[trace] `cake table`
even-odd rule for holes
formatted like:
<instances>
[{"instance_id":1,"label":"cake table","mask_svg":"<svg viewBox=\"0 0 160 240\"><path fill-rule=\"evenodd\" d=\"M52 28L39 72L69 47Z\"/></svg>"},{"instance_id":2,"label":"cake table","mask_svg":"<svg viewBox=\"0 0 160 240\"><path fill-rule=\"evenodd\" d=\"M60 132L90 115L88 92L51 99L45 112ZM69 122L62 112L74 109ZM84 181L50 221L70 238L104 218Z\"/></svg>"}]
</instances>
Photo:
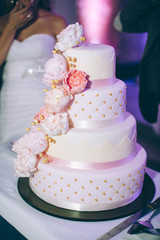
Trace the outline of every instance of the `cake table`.
<instances>
[{"instance_id":1,"label":"cake table","mask_svg":"<svg viewBox=\"0 0 160 240\"><path fill-rule=\"evenodd\" d=\"M45 239L50 240L72 240L70 239L79 240L83 239L88 240L95 240L121 222L127 218L125 217L111 220L87 222L83 221L74 221L55 217L44 213L35 209L26 203L20 196L17 188L17 184L18 178L15 177L13 165L14 161L14 155L5 146L1 145L0 148L0 212L1 216L20 232L24 237L30 240L34 240L37 239L41 240ZM155 236L145 234L135 235L131 235L127 234L127 229L122 232L113 238L113 240L119 240L128 239L126 240L150 239L154 240L159 239ZM153 200L160 196L160 189L158 185L160 181L160 173L151 169L147 168L147 173L152 179L155 185L155 194ZM152 220L154 227L159 228L160 214ZM147 219L150 214L149 214L142 218Z\"/></svg>"}]
</instances>

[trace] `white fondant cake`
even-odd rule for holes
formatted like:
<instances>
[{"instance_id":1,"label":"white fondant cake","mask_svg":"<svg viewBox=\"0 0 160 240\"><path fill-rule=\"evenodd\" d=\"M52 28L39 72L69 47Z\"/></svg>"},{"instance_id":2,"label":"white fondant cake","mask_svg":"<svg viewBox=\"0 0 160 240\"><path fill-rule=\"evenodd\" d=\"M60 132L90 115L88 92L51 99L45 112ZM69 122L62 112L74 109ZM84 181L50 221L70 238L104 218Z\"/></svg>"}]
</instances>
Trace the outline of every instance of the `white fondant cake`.
<instances>
[{"instance_id":1,"label":"white fondant cake","mask_svg":"<svg viewBox=\"0 0 160 240\"><path fill-rule=\"evenodd\" d=\"M62 208L81 211L99 211L117 208L128 204L135 200L140 194L142 190L146 163L146 151L137 143L136 126L136 121L134 117L126 111L126 86L124 82L115 78L115 52L113 47L104 45L80 43L84 39L81 27L77 24L69 26L57 37L58 41L53 59L49 60L45 66L44 82L47 86L51 85L51 90L45 89L47 96L44 100L45 105L34 118L35 122L31 123L34 127L29 134L21 139L14 145L13 150L18 153L18 157L15 166L17 174L21 176L30 176L29 185L33 192L45 201ZM66 39L73 34L71 42L67 42ZM37 155L37 161L34 160ZM70 45L72 41L72 48ZM39 140L37 144L37 137Z\"/></svg>"}]
</instances>

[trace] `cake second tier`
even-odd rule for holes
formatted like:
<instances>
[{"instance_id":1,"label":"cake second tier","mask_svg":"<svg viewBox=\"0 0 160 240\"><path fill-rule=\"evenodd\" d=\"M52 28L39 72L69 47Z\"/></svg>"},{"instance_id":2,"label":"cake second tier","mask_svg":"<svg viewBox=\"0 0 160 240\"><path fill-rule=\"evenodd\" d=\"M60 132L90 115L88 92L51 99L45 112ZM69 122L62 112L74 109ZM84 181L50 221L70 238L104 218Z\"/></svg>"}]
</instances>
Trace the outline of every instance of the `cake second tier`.
<instances>
[{"instance_id":1,"label":"cake second tier","mask_svg":"<svg viewBox=\"0 0 160 240\"><path fill-rule=\"evenodd\" d=\"M105 126L109 123L110 125L117 121L123 121L125 116L126 108L126 86L124 82L117 79L113 85L109 86L99 87L95 87L88 89L81 93L74 96L74 98L70 103L68 111L71 122L71 126L78 128L83 125L83 129L87 124L87 128L96 128L101 126Z\"/></svg>"}]
</instances>

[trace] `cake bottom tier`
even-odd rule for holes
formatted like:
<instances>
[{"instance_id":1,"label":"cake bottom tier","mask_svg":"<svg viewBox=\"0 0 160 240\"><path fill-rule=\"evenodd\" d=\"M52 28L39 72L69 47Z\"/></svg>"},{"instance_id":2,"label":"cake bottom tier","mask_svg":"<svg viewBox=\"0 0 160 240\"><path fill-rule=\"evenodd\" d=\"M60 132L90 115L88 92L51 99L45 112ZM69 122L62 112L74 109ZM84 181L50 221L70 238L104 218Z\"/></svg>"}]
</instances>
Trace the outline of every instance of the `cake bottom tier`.
<instances>
[{"instance_id":1,"label":"cake bottom tier","mask_svg":"<svg viewBox=\"0 0 160 240\"><path fill-rule=\"evenodd\" d=\"M30 179L29 182L30 187L35 194L42 199L47 202L58 207L74 210L83 211L99 211L117 208L128 204L135 200L140 194L142 190L144 178L146 162L146 152L141 146L137 144L137 151L135 157L128 163L124 165L118 167L114 167L109 169L97 170L82 170L78 169L62 168L58 167L52 162L45 164L41 161L38 164L38 169Z\"/></svg>"}]
</instances>

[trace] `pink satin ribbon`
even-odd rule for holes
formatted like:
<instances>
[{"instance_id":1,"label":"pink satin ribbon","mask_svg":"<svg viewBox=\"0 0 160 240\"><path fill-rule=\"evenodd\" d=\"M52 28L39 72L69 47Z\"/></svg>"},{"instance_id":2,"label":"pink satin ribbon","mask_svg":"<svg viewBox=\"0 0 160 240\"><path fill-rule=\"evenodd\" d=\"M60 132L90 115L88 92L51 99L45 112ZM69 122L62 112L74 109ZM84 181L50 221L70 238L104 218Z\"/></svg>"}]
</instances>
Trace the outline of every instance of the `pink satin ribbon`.
<instances>
[{"instance_id":1,"label":"pink satin ribbon","mask_svg":"<svg viewBox=\"0 0 160 240\"><path fill-rule=\"evenodd\" d=\"M70 127L74 128L87 129L92 129L105 127L110 126L112 126L123 121L124 120L126 115L124 114L123 114L119 117L117 117L113 119L102 120L96 121L90 120L92 121L78 120L69 119L69 123Z\"/></svg>"},{"instance_id":2,"label":"pink satin ribbon","mask_svg":"<svg viewBox=\"0 0 160 240\"><path fill-rule=\"evenodd\" d=\"M87 88L93 88L104 87L113 85L117 80L117 79L113 77L114 78L100 79L96 80L88 81Z\"/></svg>"},{"instance_id":3,"label":"pink satin ribbon","mask_svg":"<svg viewBox=\"0 0 160 240\"><path fill-rule=\"evenodd\" d=\"M134 152L127 157L122 159L111 162L99 162L101 163L96 162L92 163L82 162L77 162L66 160L61 159L53 157L49 155L48 156L48 160L53 162L55 166L59 167L75 169L92 170L101 170L109 168L114 168L115 166L118 167L132 160L136 154L135 150ZM107 159L107 156L106 157Z\"/></svg>"}]
</instances>

